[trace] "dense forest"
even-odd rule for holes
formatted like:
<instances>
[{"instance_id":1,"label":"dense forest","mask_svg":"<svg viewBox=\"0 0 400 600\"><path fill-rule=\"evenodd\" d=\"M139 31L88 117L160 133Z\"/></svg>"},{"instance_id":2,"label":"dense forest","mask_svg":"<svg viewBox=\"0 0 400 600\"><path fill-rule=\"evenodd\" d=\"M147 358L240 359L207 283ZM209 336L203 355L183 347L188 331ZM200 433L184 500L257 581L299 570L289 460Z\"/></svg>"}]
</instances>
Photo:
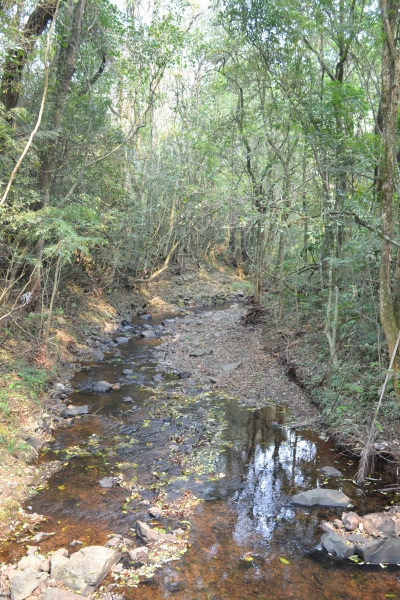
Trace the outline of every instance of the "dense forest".
<instances>
[{"instance_id":1,"label":"dense forest","mask_svg":"<svg viewBox=\"0 0 400 600\"><path fill-rule=\"evenodd\" d=\"M209 600L256 598L399 598L400 536L400 0L53 0L0 0L0 600L79 600L68 589L99 600L163 600L170 597Z\"/></svg>"},{"instance_id":2,"label":"dense forest","mask_svg":"<svg viewBox=\"0 0 400 600\"><path fill-rule=\"evenodd\" d=\"M27 328L39 343L42 355L51 350L47 344L53 315L73 288L132 288L154 279L173 264L224 262L250 283L254 303L273 307L273 320L278 323L317 323L319 349L327 367L318 377L317 395L323 407L335 406L333 421L374 407L390 363L392 376L386 387L385 407L390 418L398 418L400 299L400 243L398 239L398 192L399 180L398 113L400 95L399 1L363 2L344 0L289 1L283 5L263 0L226 0L198 4L181 1L115 4L106 0L47 0L42 2L5 0L0 3L1 49L0 119L1 319L3 340Z\"/></svg>"}]
</instances>

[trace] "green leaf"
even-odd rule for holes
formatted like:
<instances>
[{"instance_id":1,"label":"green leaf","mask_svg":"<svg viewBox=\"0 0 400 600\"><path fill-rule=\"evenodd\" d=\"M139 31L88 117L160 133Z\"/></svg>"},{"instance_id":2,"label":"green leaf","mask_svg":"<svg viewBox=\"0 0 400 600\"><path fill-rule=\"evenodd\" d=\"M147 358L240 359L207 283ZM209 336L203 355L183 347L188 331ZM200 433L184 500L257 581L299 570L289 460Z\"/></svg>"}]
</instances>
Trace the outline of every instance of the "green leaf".
<instances>
[{"instance_id":1,"label":"green leaf","mask_svg":"<svg viewBox=\"0 0 400 600\"><path fill-rule=\"evenodd\" d=\"M287 565L291 564L290 563L287 559L280 557L280 558L279 560L284 564Z\"/></svg>"}]
</instances>

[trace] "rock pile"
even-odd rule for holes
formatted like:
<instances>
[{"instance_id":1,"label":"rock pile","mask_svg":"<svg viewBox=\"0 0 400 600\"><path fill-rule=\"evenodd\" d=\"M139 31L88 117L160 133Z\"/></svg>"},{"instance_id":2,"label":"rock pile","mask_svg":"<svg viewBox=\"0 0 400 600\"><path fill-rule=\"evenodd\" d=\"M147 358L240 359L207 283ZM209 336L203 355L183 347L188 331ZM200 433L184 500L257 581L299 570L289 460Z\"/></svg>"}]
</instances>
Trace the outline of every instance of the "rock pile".
<instances>
[{"instance_id":1,"label":"rock pile","mask_svg":"<svg viewBox=\"0 0 400 600\"><path fill-rule=\"evenodd\" d=\"M75 553L69 558L67 549L61 548L51 554L49 559L40 554L38 546L29 548L26 556L20 559L17 565L4 565L0 572L0 597L7 598L11 596L11 600L23 600L27 598L34 600L41 596L47 600L57 599L62 600L73 600L73 595L63 595L59 585L64 586L87 597L95 590L113 566L119 561L121 556L118 551L101 546L91 546L82 549ZM54 587L54 592L49 591Z\"/></svg>"},{"instance_id":2,"label":"rock pile","mask_svg":"<svg viewBox=\"0 0 400 600\"><path fill-rule=\"evenodd\" d=\"M400 506L390 508L387 513L371 513L361 517L353 512L342 513L342 519L331 522L323 521L320 526L325 532L317 549L325 551L336 556L341 559L352 558L357 562L361 561L374 564L400 564Z\"/></svg>"}]
</instances>

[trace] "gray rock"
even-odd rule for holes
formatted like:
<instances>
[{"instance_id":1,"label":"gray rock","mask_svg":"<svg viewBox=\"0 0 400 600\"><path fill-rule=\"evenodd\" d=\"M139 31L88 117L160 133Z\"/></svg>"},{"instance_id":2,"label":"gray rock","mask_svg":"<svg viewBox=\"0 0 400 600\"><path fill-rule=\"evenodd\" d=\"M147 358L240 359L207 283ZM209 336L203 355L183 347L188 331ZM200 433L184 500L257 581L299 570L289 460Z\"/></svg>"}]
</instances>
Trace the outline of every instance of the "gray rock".
<instances>
[{"instance_id":1,"label":"gray rock","mask_svg":"<svg viewBox=\"0 0 400 600\"><path fill-rule=\"evenodd\" d=\"M133 374L134 371L131 369L124 369L123 372L123 374L128 376Z\"/></svg>"},{"instance_id":2,"label":"gray rock","mask_svg":"<svg viewBox=\"0 0 400 600\"><path fill-rule=\"evenodd\" d=\"M99 484L101 488L111 488L117 485L117 481L116 480L114 477L104 477L97 483Z\"/></svg>"},{"instance_id":3,"label":"gray rock","mask_svg":"<svg viewBox=\"0 0 400 600\"><path fill-rule=\"evenodd\" d=\"M75 593L71 591L57 588L47 588L43 595L42 600L81 600L82 596Z\"/></svg>"},{"instance_id":4,"label":"gray rock","mask_svg":"<svg viewBox=\"0 0 400 600\"><path fill-rule=\"evenodd\" d=\"M129 338L125 337L118 337L114 339L117 344L127 344L129 342Z\"/></svg>"},{"instance_id":5,"label":"gray rock","mask_svg":"<svg viewBox=\"0 0 400 600\"><path fill-rule=\"evenodd\" d=\"M338 534L332 531L330 531L323 534L321 541L322 547L328 552L337 556L342 559L347 558L355 554L356 549L354 544L348 540L345 536Z\"/></svg>"},{"instance_id":6,"label":"gray rock","mask_svg":"<svg viewBox=\"0 0 400 600\"><path fill-rule=\"evenodd\" d=\"M222 366L222 371L226 373L228 373L234 370L239 367L242 363L242 362L240 359L239 361L233 362Z\"/></svg>"},{"instance_id":7,"label":"gray rock","mask_svg":"<svg viewBox=\"0 0 400 600\"><path fill-rule=\"evenodd\" d=\"M102 381L98 382L94 385L93 390L95 392L107 392L111 390L112 389L112 385L106 381Z\"/></svg>"},{"instance_id":8,"label":"gray rock","mask_svg":"<svg viewBox=\"0 0 400 600\"><path fill-rule=\"evenodd\" d=\"M50 571L50 561L47 559L43 559L40 564L39 566L39 570L44 572L49 573Z\"/></svg>"},{"instance_id":9,"label":"gray rock","mask_svg":"<svg viewBox=\"0 0 400 600\"><path fill-rule=\"evenodd\" d=\"M132 397L124 397L121 399L125 402L130 403L134 401Z\"/></svg>"},{"instance_id":10,"label":"gray rock","mask_svg":"<svg viewBox=\"0 0 400 600\"><path fill-rule=\"evenodd\" d=\"M292 502L299 505L311 507L314 506L345 507L352 503L350 499L342 492L338 490L318 488L298 493L292 497Z\"/></svg>"},{"instance_id":11,"label":"gray rock","mask_svg":"<svg viewBox=\"0 0 400 600\"><path fill-rule=\"evenodd\" d=\"M157 337L156 333L152 330L146 330L141 332L140 336L143 338L149 339L153 339Z\"/></svg>"},{"instance_id":12,"label":"gray rock","mask_svg":"<svg viewBox=\"0 0 400 600\"><path fill-rule=\"evenodd\" d=\"M41 559L36 556L32 555L31 555L21 558L21 559L18 563L18 564L17 568L22 571L23 571L29 568L35 569L39 569L41 563Z\"/></svg>"},{"instance_id":13,"label":"gray rock","mask_svg":"<svg viewBox=\"0 0 400 600\"><path fill-rule=\"evenodd\" d=\"M120 543L121 545L122 537L119 535L115 536L114 536L107 541L105 545L105 547L117 547Z\"/></svg>"},{"instance_id":14,"label":"gray rock","mask_svg":"<svg viewBox=\"0 0 400 600\"><path fill-rule=\"evenodd\" d=\"M371 558L379 549L382 545L385 540L366 540L362 543L357 542L356 545L357 554L358 554L362 557L364 561L368 562L372 562Z\"/></svg>"},{"instance_id":15,"label":"gray rock","mask_svg":"<svg viewBox=\"0 0 400 600\"><path fill-rule=\"evenodd\" d=\"M60 415L65 418L69 418L81 415L88 414L89 410L89 409L88 405L79 406L69 405L69 406L61 411Z\"/></svg>"},{"instance_id":16,"label":"gray rock","mask_svg":"<svg viewBox=\"0 0 400 600\"><path fill-rule=\"evenodd\" d=\"M357 529L359 524L361 521L360 517L354 512L350 512L346 513L343 513L342 518L342 522L344 526L347 531L353 531Z\"/></svg>"},{"instance_id":17,"label":"gray rock","mask_svg":"<svg viewBox=\"0 0 400 600\"><path fill-rule=\"evenodd\" d=\"M189 356L198 357L210 355L213 353L213 348L210 347L208 348L193 351L189 353Z\"/></svg>"},{"instance_id":18,"label":"gray rock","mask_svg":"<svg viewBox=\"0 0 400 600\"><path fill-rule=\"evenodd\" d=\"M348 538L351 542L359 544L363 544L367 543L371 541L370 539L365 537L361 534L355 533L351 533L348 537Z\"/></svg>"},{"instance_id":19,"label":"gray rock","mask_svg":"<svg viewBox=\"0 0 400 600\"><path fill-rule=\"evenodd\" d=\"M64 557L64 564L57 569L57 577L53 577L53 558L52 562L51 577L63 583L71 589L80 593L85 596L89 595L95 591L95 590L113 566L120 560L121 555L118 551L100 546L92 546L84 548L72 555L70 559Z\"/></svg>"},{"instance_id":20,"label":"gray rock","mask_svg":"<svg viewBox=\"0 0 400 600\"><path fill-rule=\"evenodd\" d=\"M187 371L183 371L179 373L179 378L181 379L190 378L191 376L191 372Z\"/></svg>"},{"instance_id":21,"label":"gray rock","mask_svg":"<svg viewBox=\"0 0 400 600\"><path fill-rule=\"evenodd\" d=\"M152 326L148 324L144 324L143 327L144 330L153 330L153 327Z\"/></svg>"},{"instance_id":22,"label":"gray rock","mask_svg":"<svg viewBox=\"0 0 400 600\"><path fill-rule=\"evenodd\" d=\"M343 477L343 476L342 472L335 468L331 466L324 466L326 467L322 467L321 471L322 470L326 476L331 477Z\"/></svg>"},{"instance_id":23,"label":"gray rock","mask_svg":"<svg viewBox=\"0 0 400 600\"><path fill-rule=\"evenodd\" d=\"M149 551L147 547L139 547L132 550L129 550L128 553L130 560L135 561L142 559L142 560L147 557Z\"/></svg>"},{"instance_id":24,"label":"gray rock","mask_svg":"<svg viewBox=\"0 0 400 600\"><path fill-rule=\"evenodd\" d=\"M325 532L335 531L335 529L334 525L330 522L326 521L322 521L320 524L320 528Z\"/></svg>"},{"instance_id":25,"label":"gray rock","mask_svg":"<svg viewBox=\"0 0 400 600\"><path fill-rule=\"evenodd\" d=\"M64 566L68 564L69 558L60 554L54 553L51 557L50 566L50 570L51 578L55 580L59 580L59 574L63 571Z\"/></svg>"},{"instance_id":26,"label":"gray rock","mask_svg":"<svg viewBox=\"0 0 400 600\"><path fill-rule=\"evenodd\" d=\"M360 546L360 554L361 552L365 561L377 564L381 563L394 564L400 564L400 539L384 539L386 540L381 540Z\"/></svg>"},{"instance_id":27,"label":"gray rock","mask_svg":"<svg viewBox=\"0 0 400 600\"><path fill-rule=\"evenodd\" d=\"M14 576L10 584L11 600L23 600L29 596L39 586L40 582L40 573L34 569L28 568L24 571Z\"/></svg>"},{"instance_id":28,"label":"gray rock","mask_svg":"<svg viewBox=\"0 0 400 600\"><path fill-rule=\"evenodd\" d=\"M361 521L362 521L364 529L367 533L371 533L378 532L391 537L396 537L396 534L400 532L400 521L397 519L395 519L389 515L382 513L371 513L364 516Z\"/></svg>"},{"instance_id":29,"label":"gray rock","mask_svg":"<svg viewBox=\"0 0 400 600\"><path fill-rule=\"evenodd\" d=\"M145 523L140 521L136 521L136 533L143 539L148 543L151 542L161 540L174 542L178 541L176 537L170 534L164 534L154 531L150 526Z\"/></svg>"},{"instance_id":30,"label":"gray rock","mask_svg":"<svg viewBox=\"0 0 400 600\"><path fill-rule=\"evenodd\" d=\"M172 325L175 323L175 319L166 319L162 321L162 324L164 327Z\"/></svg>"},{"instance_id":31,"label":"gray rock","mask_svg":"<svg viewBox=\"0 0 400 600\"><path fill-rule=\"evenodd\" d=\"M58 393L65 393L67 390L68 389L64 384L60 383L55 383L53 386L54 390Z\"/></svg>"},{"instance_id":32,"label":"gray rock","mask_svg":"<svg viewBox=\"0 0 400 600\"><path fill-rule=\"evenodd\" d=\"M152 315L150 314L143 314L145 315L140 315L140 319L147 320L148 320L152 319Z\"/></svg>"},{"instance_id":33,"label":"gray rock","mask_svg":"<svg viewBox=\"0 0 400 600\"><path fill-rule=\"evenodd\" d=\"M154 376L153 375L152 380L156 382L160 382L163 381L163 377L162 374L158 374Z\"/></svg>"}]
</instances>

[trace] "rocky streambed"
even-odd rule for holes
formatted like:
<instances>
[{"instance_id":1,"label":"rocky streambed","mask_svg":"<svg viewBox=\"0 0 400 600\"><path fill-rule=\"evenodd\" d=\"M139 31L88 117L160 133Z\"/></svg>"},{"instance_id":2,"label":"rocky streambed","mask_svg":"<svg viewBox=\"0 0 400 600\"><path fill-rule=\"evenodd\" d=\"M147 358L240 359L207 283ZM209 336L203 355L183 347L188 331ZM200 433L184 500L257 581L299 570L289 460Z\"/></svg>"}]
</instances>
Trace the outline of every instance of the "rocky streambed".
<instances>
[{"instance_id":1,"label":"rocky streambed","mask_svg":"<svg viewBox=\"0 0 400 600\"><path fill-rule=\"evenodd\" d=\"M47 600L73 600L75 593L112 599L120 596L153 600L172 596L180 598L358 598L400 593L395 566L383 570L375 564L391 562L397 547L397 509L394 498L380 492L390 480L382 468L363 490L352 481L357 462L340 455L321 432L291 430L286 424L290 414L309 417L312 409L306 396L264 352L261 329L243 328L240 321L244 310L238 303L214 311L192 310L166 315L145 315L125 324L109 342L101 341L105 359L82 366L68 388L67 381L54 389L53 405L42 423L46 433L55 421L54 440L39 454L41 464L58 464L59 469L34 495L1 548L1 596L15 600L43 597ZM370 512L380 517L373 524Z\"/></svg>"}]
</instances>

